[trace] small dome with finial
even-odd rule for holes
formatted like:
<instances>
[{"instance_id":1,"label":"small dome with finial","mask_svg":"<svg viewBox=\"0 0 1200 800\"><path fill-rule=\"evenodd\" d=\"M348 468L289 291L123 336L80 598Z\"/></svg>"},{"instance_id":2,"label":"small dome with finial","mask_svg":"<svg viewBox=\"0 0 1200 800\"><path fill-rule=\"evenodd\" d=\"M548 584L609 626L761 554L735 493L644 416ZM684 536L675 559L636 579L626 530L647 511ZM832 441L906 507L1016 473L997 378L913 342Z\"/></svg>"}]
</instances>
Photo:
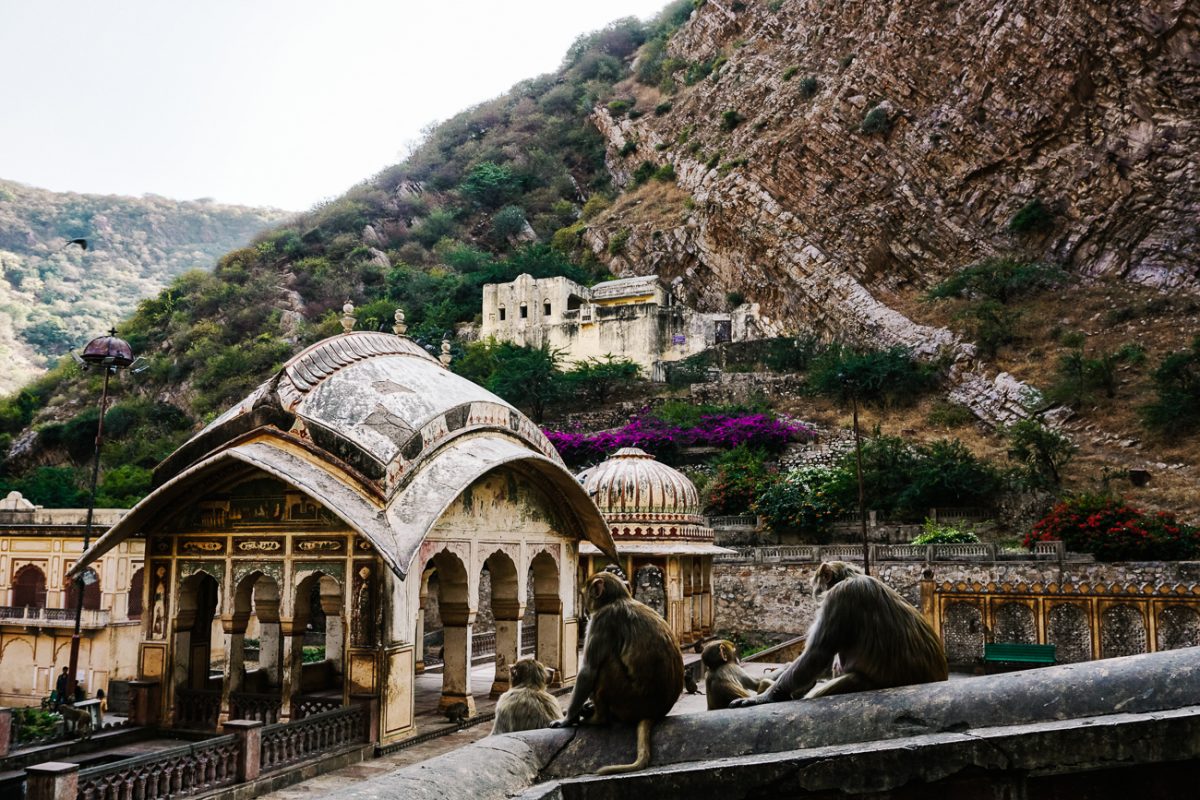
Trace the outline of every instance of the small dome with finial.
<instances>
[{"instance_id":1,"label":"small dome with finial","mask_svg":"<svg viewBox=\"0 0 1200 800\"><path fill-rule=\"evenodd\" d=\"M694 484L681 472L656 460L654 456L638 448L629 447L618 450L607 460L580 473L577 478L613 528L614 536L633 534L658 537L711 538L711 530L697 527L703 525L699 494Z\"/></svg>"},{"instance_id":2,"label":"small dome with finial","mask_svg":"<svg viewBox=\"0 0 1200 800\"><path fill-rule=\"evenodd\" d=\"M122 368L130 366L134 360L130 344L117 336L114 327L108 335L95 338L86 345L81 356L82 360L88 364L110 366Z\"/></svg>"}]
</instances>

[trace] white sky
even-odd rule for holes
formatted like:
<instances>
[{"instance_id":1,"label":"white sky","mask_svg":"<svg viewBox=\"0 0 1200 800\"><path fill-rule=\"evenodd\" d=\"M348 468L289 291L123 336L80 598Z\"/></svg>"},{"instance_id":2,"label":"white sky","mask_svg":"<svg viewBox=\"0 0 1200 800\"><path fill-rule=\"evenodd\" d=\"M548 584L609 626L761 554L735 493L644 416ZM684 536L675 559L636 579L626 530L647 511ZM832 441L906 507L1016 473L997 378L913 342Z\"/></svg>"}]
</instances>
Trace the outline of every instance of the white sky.
<instances>
[{"instance_id":1,"label":"white sky","mask_svg":"<svg viewBox=\"0 0 1200 800\"><path fill-rule=\"evenodd\" d=\"M518 81L556 69L573 38L623 16L652 17L668 0L428 0L0 0L0 177L58 191L139 195L150 192L182 200L209 196L220 201L302 210L401 160L423 127L500 93Z\"/></svg>"}]
</instances>

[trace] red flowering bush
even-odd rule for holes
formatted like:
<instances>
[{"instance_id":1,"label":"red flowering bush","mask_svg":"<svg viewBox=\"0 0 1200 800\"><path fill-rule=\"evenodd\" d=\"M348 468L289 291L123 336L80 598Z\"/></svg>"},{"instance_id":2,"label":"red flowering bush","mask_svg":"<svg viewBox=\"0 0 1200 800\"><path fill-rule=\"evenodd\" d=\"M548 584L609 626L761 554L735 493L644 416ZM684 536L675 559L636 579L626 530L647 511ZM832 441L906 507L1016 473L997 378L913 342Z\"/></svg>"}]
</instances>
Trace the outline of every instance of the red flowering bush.
<instances>
[{"instance_id":1,"label":"red flowering bush","mask_svg":"<svg viewBox=\"0 0 1200 800\"><path fill-rule=\"evenodd\" d=\"M1069 551L1092 553L1100 561L1149 560L1188 560L1200 557L1200 533L1197 529L1177 521L1173 515L1165 512L1149 513L1133 507L1120 498L1097 495L1082 495L1057 504L1024 538L1023 545L1031 550L1036 542L1062 540Z\"/></svg>"}]
</instances>

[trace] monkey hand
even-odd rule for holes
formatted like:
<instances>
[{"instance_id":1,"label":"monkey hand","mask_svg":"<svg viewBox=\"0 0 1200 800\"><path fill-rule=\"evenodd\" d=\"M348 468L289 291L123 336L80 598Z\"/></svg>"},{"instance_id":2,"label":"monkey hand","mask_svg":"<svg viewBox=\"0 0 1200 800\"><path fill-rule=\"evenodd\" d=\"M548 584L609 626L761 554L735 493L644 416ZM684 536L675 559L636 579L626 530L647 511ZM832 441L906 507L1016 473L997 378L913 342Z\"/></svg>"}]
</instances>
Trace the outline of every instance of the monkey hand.
<instances>
[{"instance_id":1,"label":"monkey hand","mask_svg":"<svg viewBox=\"0 0 1200 800\"><path fill-rule=\"evenodd\" d=\"M581 720L578 716L571 718L565 718L551 722L549 728L554 728L575 727L581 725Z\"/></svg>"}]
</instances>

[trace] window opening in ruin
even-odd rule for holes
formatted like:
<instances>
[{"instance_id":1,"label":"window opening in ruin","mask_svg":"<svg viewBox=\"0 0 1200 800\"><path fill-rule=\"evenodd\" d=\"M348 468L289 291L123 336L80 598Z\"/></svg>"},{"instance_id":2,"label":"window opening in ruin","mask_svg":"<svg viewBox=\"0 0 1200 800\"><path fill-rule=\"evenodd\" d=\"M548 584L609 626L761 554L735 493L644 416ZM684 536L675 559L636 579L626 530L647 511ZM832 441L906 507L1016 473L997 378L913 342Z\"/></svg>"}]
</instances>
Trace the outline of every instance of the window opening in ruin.
<instances>
[{"instance_id":1,"label":"window opening in ruin","mask_svg":"<svg viewBox=\"0 0 1200 800\"><path fill-rule=\"evenodd\" d=\"M520 309L520 318L524 319L528 318L528 309L526 304L521 304Z\"/></svg>"},{"instance_id":2,"label":"window opening in ruin","mask_svg":"<svg viewBox=\"0 0 1200 800\"><path fill-rule=\"evenodd\" d=\"M506 318L506 309L502 306L498 308L499 314L499 320L503 322Z\"/></svg>"},{"instance_id":3,"label":"window opening in ruin","mask_svg":"<svg viewBox=\"0 0 1200 800\"><path fill-rule=\"evenodd\" d=\"M583 300L578 296L573 294L568 296L567 305L567 310L577 310L581 307Z\"/></svg>"},{"instance_id":4,"label":"window opening in ruin","mask_svg":"<svg viewBox=\"0 0 1200 800\"><path fill-rule=\"evenodd\" d=\"M552 307L550 302L546 301L543 305L543 312L544 316L551 316L552 312Z\"/></svg>"}]
</instances>

